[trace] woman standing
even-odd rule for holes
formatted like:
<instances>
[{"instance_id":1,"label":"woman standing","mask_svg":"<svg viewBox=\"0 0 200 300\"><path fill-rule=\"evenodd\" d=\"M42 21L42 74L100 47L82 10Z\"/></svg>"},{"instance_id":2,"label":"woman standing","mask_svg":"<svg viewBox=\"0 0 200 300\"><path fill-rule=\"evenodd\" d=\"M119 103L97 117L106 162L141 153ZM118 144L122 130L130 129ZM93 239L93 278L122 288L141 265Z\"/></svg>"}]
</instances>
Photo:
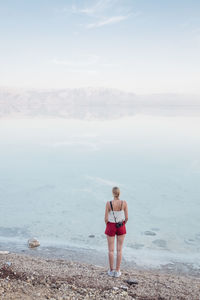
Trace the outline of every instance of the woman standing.
<instances>
[{"instance_id":1,"label":"woman standing","mask_svg":"<svg viewBox=\"0 0 200 300\"><path fill-rule=\"evenodd\" d=\"M108 270L108 274L109 276L118 277L121 275L120 268L122 257L122 248L126 232L126 227L125 225L128 220L128 208L127 204L125 200L120 200L119 197L120 193L120 189L117 187L113 187L112 192L114 198L112 201L108 201L106 204L105 211L105 219L106 227L105 234L107 235L108 247L108 254L109 260L110 270ZM117 255L116 270L114 270L114 253L115 235L117 235Z\"/></svg>"}]
</instances>

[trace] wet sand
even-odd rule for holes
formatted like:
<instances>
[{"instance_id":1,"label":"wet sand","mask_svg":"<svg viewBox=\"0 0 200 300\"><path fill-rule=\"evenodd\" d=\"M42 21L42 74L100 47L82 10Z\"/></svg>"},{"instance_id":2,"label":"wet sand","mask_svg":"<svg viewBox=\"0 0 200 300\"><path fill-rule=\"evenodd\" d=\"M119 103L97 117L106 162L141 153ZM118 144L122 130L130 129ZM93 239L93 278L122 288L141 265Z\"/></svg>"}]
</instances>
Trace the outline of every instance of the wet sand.
<instances>
[{"instance_id":1,"label":"wet sand","mask_svg":"<svg viewBox=\"0 0 200 300\"><path fill-rule=\"evenodd\" d=\"M194 275L174 273L168 270L143 270L135 268L121 268L122 274L120 278L115 278L107 276L107 266L102 266L89 263L84 263L69 259L52 258L39 256L35 256L25 253L11 253L7 254L0 254L0 299L12 300L47 299L55 300L78 299L136 299L140 300L167 299L181 299L200 300L200 277L198 274ZM131 284L127 282L129 280L137 280L138 284Z\"/></svg>"}]
</instances>

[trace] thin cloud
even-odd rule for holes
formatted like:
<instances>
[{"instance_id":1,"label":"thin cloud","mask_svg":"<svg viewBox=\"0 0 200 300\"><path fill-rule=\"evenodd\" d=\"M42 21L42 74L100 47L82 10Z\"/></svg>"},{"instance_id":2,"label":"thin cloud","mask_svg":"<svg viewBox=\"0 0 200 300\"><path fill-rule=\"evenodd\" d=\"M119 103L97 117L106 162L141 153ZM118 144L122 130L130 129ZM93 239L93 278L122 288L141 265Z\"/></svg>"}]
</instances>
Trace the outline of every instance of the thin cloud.
<instances>
[{"instance_id":1,"label":"thin cloud","mask_svg":"<svg viewBox=\"0 0 200 300\"><path fill-rule=\"evenodd\" d=\"M121 21L125 20L130 16L114 16L116 17L111 17L95 23L88 24L87 23L86 28L90 28L89 29L91 28L100 27L107 25L109 25L121 22Z\"/></svg>"},{"instance_id":2,"label":"thin cloud","mask_svg":"<svg viewBox=\"0 0 200 300\"><path fill-rule=\"evenodd\" d=\"M77 9L77 12L91 16L102 12L109 8L109 7L113 5L113 1L111 0L103 0L105 1L99 0L101 1L97 1L93 6L80 9L75 8Z\"/></svg>"},{"instance_id":3,"label":"thin cloud","mask_svg":"<svg viewBox=\"0 0 200 300\"><path fill-rule=\"evenodd\" d=\"M131 15L133 15L132 11L131 13L131 8L125 5L124 4L124 0L123 1L119 0L98 0L100 1L95 1L93 2L94 4L90 6L82 7L76 6L78 5L73 5L69 8L66 8L62 11L67 12L74 14L77 14L84 15L91 18L96 18L95 22L87 24L80 24L81 26L86 28L89 29L98 27L102 27L108 25L115 24L123 21L127 19ZM137 12L134 16L138 15L138 13Z\"/></svg>"},{"instance_id":4,"label":"thin cloud","mask_svg":"<svg viewBox=\"0 0 200 300\"><path fill-rule=\"evenodd\" d=\"M71 12L75 14L82 14L90 16L95 16L99 14L100 13L104 12L115 4L116 0L100 0L91 6L80 8L75 5L72 5L71 8L66 8L65 7L64 12Z\"/></svg>"}]
</instances>

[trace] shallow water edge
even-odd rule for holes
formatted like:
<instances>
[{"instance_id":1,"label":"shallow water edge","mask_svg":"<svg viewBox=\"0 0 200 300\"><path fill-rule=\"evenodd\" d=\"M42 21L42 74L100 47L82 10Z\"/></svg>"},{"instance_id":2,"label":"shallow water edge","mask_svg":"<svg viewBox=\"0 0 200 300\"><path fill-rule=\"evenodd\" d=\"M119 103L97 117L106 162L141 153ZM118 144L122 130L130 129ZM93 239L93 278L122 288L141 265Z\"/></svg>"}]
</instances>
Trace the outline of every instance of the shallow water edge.
<instances>
[{"instance_id":1,"label":"shallow water edge","mask_svg":"<svg viewBox=\"0 0 200 300\"><path fill-rule=\"evenodd\" d=\"M0 243L0 251L8 251L11 253L18 253L30 255L34 257L39 257L51 259L62 259L73 262L84 263L88 263L97 266L105 267L108 266L108 258L105 252L94 249L67 246L64 248L53 246L40 246L36 248L29 248L24 244L18 244L11 242L7 243ZM176 275L185 275L194 276L200 279L200 269L199 265L187 262L177 261L172 261L167 263L151 265L147 264L142 265L137 263L133 260L127 260L124 255L122 259L121 269L132 270L147 270L152 271L156 270L162 273L170 273Z\"/></svg>"}]
</instances>

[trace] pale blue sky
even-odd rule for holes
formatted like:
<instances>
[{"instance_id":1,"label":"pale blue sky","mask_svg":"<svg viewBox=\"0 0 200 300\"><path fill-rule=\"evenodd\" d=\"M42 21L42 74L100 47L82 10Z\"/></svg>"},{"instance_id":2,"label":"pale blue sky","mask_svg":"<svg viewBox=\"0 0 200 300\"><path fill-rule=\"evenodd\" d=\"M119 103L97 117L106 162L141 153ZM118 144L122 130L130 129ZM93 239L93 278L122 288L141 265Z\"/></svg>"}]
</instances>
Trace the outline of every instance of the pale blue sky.
<instances>
[{"instance_id":1,"label":"pale blue sky","mask_svg":"<svg viewBox=\"0 0 200 300\"><path fill-rule=\"evenodd\" d=\"M95 0L79 1L71 0L67 1L61 0L0 0L0 86L54 88L95 87L105 87L116 88L137 93L171 92L200 94L200 0L187 1L181 0Z\"/></svg>"}]
</instances>

